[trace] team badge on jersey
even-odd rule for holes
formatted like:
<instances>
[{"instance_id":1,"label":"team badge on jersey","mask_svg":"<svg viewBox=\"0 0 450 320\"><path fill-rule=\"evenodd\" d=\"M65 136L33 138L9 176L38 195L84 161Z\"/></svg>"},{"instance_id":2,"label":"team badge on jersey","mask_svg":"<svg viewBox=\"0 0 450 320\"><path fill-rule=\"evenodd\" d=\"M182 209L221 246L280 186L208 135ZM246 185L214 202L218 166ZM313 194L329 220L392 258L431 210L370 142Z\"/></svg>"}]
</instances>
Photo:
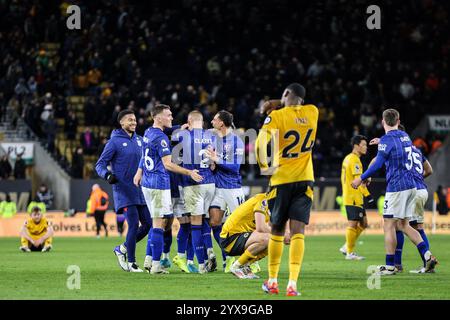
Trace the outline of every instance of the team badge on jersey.
<instances>
[{"instance_id":1,"label":"team badge on jersey","mask_svg":"<svg viewBox=\"0 0 450 320\"><path fill-rule=\"evenodd\" d=\"M262 200L261 205L263 209L266 209L268 204L267 205L267 200L265 199L266 200Z\"/></svg>"},{"instance_id":2,"label":"team badge on jersey","mask_svg":"<svg viewBox=\"0 0 450 320\"><path fill-rule=\"evenodd\" d=\"M124 141L123 146L126 147L127 145L126 141L125 143Z\"/></svg>"},{"instance_id":3,"label":"team badge on jersey","mask_svg":"<svg viewBox=\"0 0 450 320\"><path fill-rule=\"evenodd\" d=\"M167 148L168 146L166 141L165 140L161 140L161 145L163 148Z\"/></svg>"}]
</instances>

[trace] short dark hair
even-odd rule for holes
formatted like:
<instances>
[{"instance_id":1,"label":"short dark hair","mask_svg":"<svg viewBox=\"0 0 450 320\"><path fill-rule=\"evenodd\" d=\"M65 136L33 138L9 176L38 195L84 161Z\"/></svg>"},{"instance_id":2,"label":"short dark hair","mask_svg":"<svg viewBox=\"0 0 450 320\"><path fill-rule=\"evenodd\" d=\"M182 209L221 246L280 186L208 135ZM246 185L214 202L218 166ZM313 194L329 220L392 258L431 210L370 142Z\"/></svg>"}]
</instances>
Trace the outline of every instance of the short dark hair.
<instances>
[{"instance_id":1,"label":"short dark hair","mask_svg":"<svg viewBox=\"0 0 450 320\"><path fill-rule=\"evenodd\" d=\"M38 206L34 206L31 211L31 213L37 212L41 212L41 208Z\"/></svg>"},{"instance_id":2,"label":"short dark hair","mask_svg":"<svg viewBox=\"0 0 450 320\"><path fill-rule=\"evenodd\" d=\"M290 91L294 94L294 95L303 99L304 99L306 94L306 90L303 86L298 83L292 83L285 88Z\"/></svg>"},{"instance_id":3,"label":"short dark hair","mask_svg":"<svg viewBox=\"0 0 450 320\"><path fill-rule=\"evenodd\" d=\"M169 109L170 111L170 106L162 104L158 104L160 105L156 105L153 109L152 107L151 113L151 117L153 118L157 115L164 111L165 109Z\"/></svg>"},{"instance_id":4,"label":"short dark hair","mask_svg":"<svg viewBox=\"0 0 450 320\"><path fill-rule=\"evenodd\" d=\"M134 111L129 109L124 110L120 111L117 118L117 122L120 123L121 119L125 116L129 114L134 114Z\"/></svg>"},{"instance_id":5,"label":"short dark hair","mask_svg":"<svg viewBox=\"0 0 450 320\"><path fill-rule=\"evenodd\" d=\"M383 119L388 126L392 127L396 125L400 117L400 115L398 111L394 109L386 109L383 113Z\"/></svg>"},{"instance_id":6,"label":"short dark hair","mask_svg":"<svg viewBox=\"0 0 450 320\"><path fill-rule=\"evenodd\" d=\"M218 118L223 122L226 127L230 127L234 126L233 121L233 115L229 112L225 110L222 110L218 112Z\"/></svg>"},{"instance_id":7,"label":"short dark hair","mask_svg":"<svg viewBox=\"0 0 450 320\"><path fill-rule=\"evenodd\" d=\"M366 136L362 135L357 135L353 137L352 136L351 143L352 148L355 145L359 145L362 141L366 141L367 143L368 139Z\"/></svg>"}]
</instances>

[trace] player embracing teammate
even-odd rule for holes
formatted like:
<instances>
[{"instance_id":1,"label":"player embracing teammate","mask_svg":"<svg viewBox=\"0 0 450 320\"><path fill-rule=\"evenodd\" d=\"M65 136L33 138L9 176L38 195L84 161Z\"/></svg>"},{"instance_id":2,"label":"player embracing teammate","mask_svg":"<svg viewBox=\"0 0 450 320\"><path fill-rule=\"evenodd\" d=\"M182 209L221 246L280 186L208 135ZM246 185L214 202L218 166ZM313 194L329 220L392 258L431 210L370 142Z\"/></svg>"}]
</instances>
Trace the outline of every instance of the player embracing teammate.
<instances>
[{"instance_id":1,"label":"player embracing teammate","mask_svg":"<svg viewBox=\"0 0 450 320\"><path fill-rule=\"evenodd\" d=\"M415 214L417 199L417 185L413 171L416 163L421 161L416 158L411 140L406 132L399 130L400 116L397 110L393 109L388 109L383 112L383 117L382 124L386 134L380 138L378 146L378 153L375 161L364 174L354 179L352 186L357 188L385 164L386 168L387 190L385 198L384 213L383 212L386 255L386 264L379 267L379 275L391 275L396 273L395 264L395 255L397 243L397 239L396 230L400 231L407 235L414 244L416 245L424 264L424 272L428 272L434 269L437 262L436 258L432 254L429 249L429 244L424 240L419 232L410 226L409 222Z\"/></svg>"}]
</instances>

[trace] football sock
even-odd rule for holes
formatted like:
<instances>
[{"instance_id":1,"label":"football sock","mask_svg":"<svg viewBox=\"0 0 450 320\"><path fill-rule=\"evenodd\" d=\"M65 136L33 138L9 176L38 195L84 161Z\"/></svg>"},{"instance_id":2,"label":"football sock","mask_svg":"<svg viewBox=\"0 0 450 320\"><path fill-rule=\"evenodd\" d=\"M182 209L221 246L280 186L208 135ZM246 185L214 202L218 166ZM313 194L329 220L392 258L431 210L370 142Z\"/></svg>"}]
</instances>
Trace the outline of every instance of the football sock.
<instances>
[{"instance_id":1,"label":"football sock","mask_svg":"<svg viewBox=\"0 0 450 320\"><path fill-rule=\"evenodd\" d=\"M404 243L404 235L402 231L396 231L397 244L395 252L395 255L394 264L399 266L402 265L402 251Z\"/></svg>"},{"instance_id":2,"label":"football sock","mask_svg":"<svg viewBox=\"0 0 450 320\"><path fill-rule=\"evenodd\" d=\"M192 235L192 240L194 247L195 252L199 265L204 263L204 248L202 236L202 226L200 225L192 225L191 233Z\"/></svg>"},{"instance_id":3,"label":"football sock","mask_svg":"<svg viewBox=\"0 0 450 320\"><path fill-rule=\"evenodd\" d=\"M426 244L429 249L429 242L426 234L424 229L421 229L417 231L420 233L420 234L423 240Z\"/></svg>"},{"instance_id":4,"label":"football sock","mask_svg":"<svg viewBox=\"0 0 450 320\"><path fill-rule=\"evenodd\" d=\"M262 259L267 256L268 252L267 253L267 248L264 252L260 253L259 254L255 256L255 258L249 260L248 263L249 265Z\"/></svg>"},{"instance_id":5,"label":"football sock","mask_svg":"<svg viewBox=\"0 0 450 320\"><path fill-rule=\"evenodd\" d=\"M207 220L203 220L202 229L202 234L204 245L207 250L213 248L211 233L211 228Z\"/></svg>"},{"instance_id":6,"label":"football sock","mask_svg":"<svg viewBox=\"0 0 450 320\"><path fill-rule=\"evenodd\" d=\"M284 245L283 240L284 240L284 236L280 236L272 235L270 237L268 248L268 268L269 278L276 279L278 274Z\"/></svg>"},{"instance_id":7,"label":"football sock","mask_svg":"<svg viewBox=\"0 0 450 320\"><path fill-rule=\"evenodd\" d=\"M188 238L188 243L186 251L187 255L187 260L189 261L193 261L194 259L194 255L195 253L193 244L192 239L192 234L190 234Z\"/></svg>"},{"instance_id":8,"label":"football sock","mask_svg":"<svg viewBox=\"0 0 450 320\"><path fill-rule=\"evenodd\" d=\"M158 261L160 261L163 248L164 244L164 230L161 228L153 228L153 230L151 238L151 242L152 252L153 262Z\"/></svg>"},{"instance_id":9,"label":"football sock","mask_svg":"<svg viewBox=\"0 0 450 320\"><path fill-rule=\"evenodd\" d=\"M356 229L357 232L356 239L360 237L358 236L362 235L360 234L366 229L362 228L359 224Z\"/></svg>"},{"instance_id":10,"label":"football sock","mask_svg":"<svg viewBox=\"0 0 450 320\"><path fill-rule=\"evenodd\" d=\"M387 266L391 266L394 267L394 265L395 255L391 255L387 254L386 257L386 264Z\"/></svg>"},{"instance_id":11,"label":"football sock","mask_svg":"<svg viewBox=\"0 0 450 320\"><path fill-rule=\"evenodd\" d=\"M426 261L428 257L426 255L427 251L429 254L429 249L426 242L424 241L423 241L417 245L417 248L422 259L424 267L426 265Z\"/></svg>"},{"instance_id":12,"label":"football sock","mask_svg":"<svg viewBox=\"0 0 450 320\"><path fill-rule=\"evenodd\" d=\"M164 244L163 253L167 254L171 252L170 251L172 243L173 238L172 237L172 230L171 228L169 229L164 231L163 235L164 239Z\"/></svg>"},{"instance_id":13,"label":"football sock","mask_svg":"<svg viewBox=\"0 0 450 320\"><path fill-rule=\"evenodd\" d=\"M186 248L187 250L189 236L191 228L191 224L189 223L182 223L184 224L180 224L180 228L178 233L177 236L177 243L178 255L187 253L186 252Z\"/></svg>"},{"instance_id":14,"label":"football sock","mask_svg":"<svg viewBox=\"0 0 450 320\"><path fill-rule=\"evenodd\" d=\"M295 283L297 282L299 274L301 269L304 253L305 248L304 239L304 234L294 234L291 238L290 242L289 255L289 280Z\"/></svg>"},{"instance_id":15,"label":"football sock","mask_svg":"<svg viewBox=\"0 0 450 320\"><path fill-rule=\"evenodd\" d=\"M356 241L358 235L357 233L357 229L351 227L347 227L346 232L346 238L347 254L351 253L353 252L355 247Z\"/></svg>"},{"instance_id":16,"label":"football sock","mask_svg":"<svg viewBox=\"0 0 450 320\"><path fill-rule=\"evenodd\" d=\"M152 256L151 237L152 239L153 228L150 228L149 232L148 233L147 245L146 250L146 255L148 256Z\"/></svg>"},{"instance_id":17,"label":"football sock","mask_svg":"<svg viewBox=\"0 0 450 320\"><path fill-rule=\"evenodd\" d=\"M225 261L227 256L225 252L220 245L220 234L222 230L222 225L218 225L220 226L216 226L212 227L214 237L216 241L221 249L223 261Z\"/></svg>"},{"instance_id":18,"label":"football sock","mask_svg":"<svg viewBox=\"0 0 450 320\"><path fill-rule=\"evenodd\" d=\"M243 265L247 263L251 260L256 259L256 256L250 253L251 252L247 249L238 259L238 263L239 261L240 265Z\"/></svg>"}]
</instances>

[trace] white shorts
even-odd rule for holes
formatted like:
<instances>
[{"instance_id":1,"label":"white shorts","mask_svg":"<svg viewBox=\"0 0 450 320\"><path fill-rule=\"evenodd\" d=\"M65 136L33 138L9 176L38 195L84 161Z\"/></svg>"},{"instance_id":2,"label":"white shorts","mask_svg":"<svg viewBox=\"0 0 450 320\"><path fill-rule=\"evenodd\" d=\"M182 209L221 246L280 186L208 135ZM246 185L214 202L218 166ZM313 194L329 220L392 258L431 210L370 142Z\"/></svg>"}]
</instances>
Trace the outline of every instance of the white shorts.
<instances>
[{"instance_id":1,"label":"white shorts","mask_svg":"<svg viewBox=\"0 0 450 320\"><path fill-rule=\"evenodd\" d=\"M173 214L172 202L171 197L171 189L160 190L162 189L151 189L142 187L142 191L148 208L150 212L152 218L164 218L165 216Z\"/></svg>"},{"instance_id":2,"label":"white shorts","mask_svg":"<svg viewBox=\"0 0 450 320\"><path fill-rule=\"evenodd\" d=\"M182 198L172 198L172 203L174 216L178 218L183 216L188 213L187 208L186 210L184 199Z\"/></svg>"},{"instance_id":3,"label":"white shorts","mask_svg":"<svg viewBox=\"0 0 450 320\"><path fill-rule=\"evenodd\" d=\"M188 186L183 188L185 202L185 206L187 210L192 216L196 216L200 215L207 214L215 193L215 184L204 184L202 185L198 185Z\"/></svg>"},{"instance_id":4,"label":"white shorts","mask_svg":"<svg viewBox=\"0 0 450 320\"><path fill-rule=\"evenodd\" d=\"M428 191L425 189L421 189L416 191L416 202L415 211L411 220L416 222L420 224L424 224L424 217L425 205L428 199Z\"/></svg>"},{"instance_id":5,"label":"white shorts","mask_svg":"<svg viewBox=\"0 0 450 320\"><path fill-rule=\"evenodd\" d=\"M242 188L230 189L226 189L216 188L215 195L210 207L216 207L225 212L222 221L224 223L229 215L240 205L245 201L245 196ZM209 218L209 213L208 216Z\"/></svg>"},{"instance_id":6,"label":"white shorts","mask_svg":"<svg viewBox=\"0 0 450 320\"><path fill-rule=\"evenodd\" d=\"M404 219L412 219L415 211L416 201L416 188L412 189L397 192L386 192L385 199L383 217L387 218Z\"/></svg>"}]
</instances>

